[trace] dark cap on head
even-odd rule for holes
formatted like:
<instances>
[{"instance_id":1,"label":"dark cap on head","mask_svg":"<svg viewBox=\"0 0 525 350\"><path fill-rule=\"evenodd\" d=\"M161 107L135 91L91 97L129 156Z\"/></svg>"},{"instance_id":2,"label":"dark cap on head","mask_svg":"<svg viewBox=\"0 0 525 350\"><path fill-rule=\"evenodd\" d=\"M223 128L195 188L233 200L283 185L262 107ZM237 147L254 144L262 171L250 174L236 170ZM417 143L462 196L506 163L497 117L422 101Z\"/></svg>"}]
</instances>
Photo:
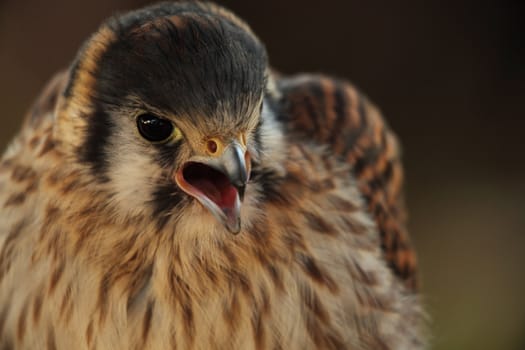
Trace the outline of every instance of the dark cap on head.
<instances>
[{"instance_id":1,"label":"dark cap on head","mask_svg":"<svg viewBox=\"0 0 525 350\"><path fill-rule=\"evenodd\" d=\"M96 78L92 94L97 103L116 105L122 104L129 97L138 98L147 104L182 117L198 114L216 118L225 113L241 116L249 112L260 98L264 90L267 59L264 47L244 23L227 11L212 4L198 3L179 3L175 2L155 5L108 20L99 31L109 29L113 35L110 43L106 43L90 73ZM66 95L74 90L75 78L75 67L72 76ZM96 33L88 42L83 51L100 39ZM82 51L75 65L76 69L83 58Z\"/></svg>"}]
</instances>

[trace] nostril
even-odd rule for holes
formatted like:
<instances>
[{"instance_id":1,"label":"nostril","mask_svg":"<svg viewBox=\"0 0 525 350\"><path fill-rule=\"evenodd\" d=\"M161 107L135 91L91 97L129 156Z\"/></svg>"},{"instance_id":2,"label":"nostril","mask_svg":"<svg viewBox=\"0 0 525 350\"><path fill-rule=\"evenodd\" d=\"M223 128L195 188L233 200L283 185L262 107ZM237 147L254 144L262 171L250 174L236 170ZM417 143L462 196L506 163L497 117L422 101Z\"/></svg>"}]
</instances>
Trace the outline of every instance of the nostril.
<instances>
[{"instance_id":1,"label":"nostril","mask_svg":"<svg viewBox=\"0 0 525 350\"><path fill-rule=\"evenodd\" d=\"M210 141L207 141L207 149L209 153L214 154L217 152L218 145L217 145L216 141L212 140L208 140Z\"/></svg>"}]
</instances>

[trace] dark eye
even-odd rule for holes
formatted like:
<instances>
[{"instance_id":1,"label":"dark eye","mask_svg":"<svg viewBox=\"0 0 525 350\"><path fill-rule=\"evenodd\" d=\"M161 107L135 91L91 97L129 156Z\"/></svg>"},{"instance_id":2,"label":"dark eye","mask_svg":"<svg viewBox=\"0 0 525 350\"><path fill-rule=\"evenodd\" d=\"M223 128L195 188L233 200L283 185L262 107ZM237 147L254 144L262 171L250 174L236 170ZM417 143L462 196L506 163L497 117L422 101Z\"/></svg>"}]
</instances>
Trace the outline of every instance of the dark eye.
<instances>
[{"instance_id":1,"label":"dark eye","mask_svg":"<svg viewBox=\"0 0 525 350\"><path fill-rule=\"evenodd\" d=\"M163 119L151 114L142 114L137 117L137 126L140 134L147 140L153 142L159 142L167 140L173 134L174 128L173 124L169 120Z\"/></svg>"}]
</instances>

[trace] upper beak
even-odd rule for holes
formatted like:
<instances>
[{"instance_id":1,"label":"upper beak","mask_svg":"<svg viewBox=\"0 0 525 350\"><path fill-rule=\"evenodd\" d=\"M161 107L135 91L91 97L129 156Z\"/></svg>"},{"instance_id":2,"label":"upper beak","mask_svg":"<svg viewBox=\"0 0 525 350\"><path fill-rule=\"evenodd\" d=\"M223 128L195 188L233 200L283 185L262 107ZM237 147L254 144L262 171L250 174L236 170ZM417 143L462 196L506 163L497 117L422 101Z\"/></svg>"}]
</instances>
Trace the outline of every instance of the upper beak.
<instances>
[{"instance_id":1,"label":"upper beak","mask_svg":"<svg viewBox=\"0 0 525 350\"><path fill-rule=\"evenodd\" d=\"M239 233L241 228L240 215L241 202L244 196L246 184L249 178L251 165L250 158L245 146L241 145L237 140L233 141L221 148L221 153L209 157L199 156L193 157L178 170L175 175L175 181L182 190L195 198L215 216L230 232L235 234Z\"/></svg>"},{"instance_id":2,"label":"upper beak","mask_svg":"<svg viewBox=\"0 0 525 350\"><path fill-rule=\"evenodd\" d=\"M246 149L237 142L234 141L227 146L221 156L216 158L212 158L205 162L205 164L225 174L231 183L237 190L242 202L243 199L245 187L249 177L249 165L247 164L246 153Z\"/></svg>"}]
</instances>

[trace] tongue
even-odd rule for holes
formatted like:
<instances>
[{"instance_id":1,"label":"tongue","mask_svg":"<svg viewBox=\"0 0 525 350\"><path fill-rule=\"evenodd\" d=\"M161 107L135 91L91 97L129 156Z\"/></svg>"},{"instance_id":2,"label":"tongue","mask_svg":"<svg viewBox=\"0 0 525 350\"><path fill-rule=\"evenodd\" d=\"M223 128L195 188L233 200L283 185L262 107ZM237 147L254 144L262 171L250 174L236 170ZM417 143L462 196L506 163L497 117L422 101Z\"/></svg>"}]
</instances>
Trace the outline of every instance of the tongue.
<instances>
[{"instance_id":1,"label":"tongue","mask_svg":"<svg viewBox=\"0 0 525 350\"><path fill-rule=\"evenodd\" d=\"M217 205L221 209L229 208L233 208L237 195L237 191L231 184L223 182L219 183L215 183L207 178L202 178L198 179L195 179L192 183L193 186L198 189Z\"/></svg>"},{"instance_id":2,"label":"tongue","mask_svg":"<svg viewBox=\"0 0 525 350\"><path fill-rule=\"evenodd\" d=\"M223 189L220 203L216 203L222 208L233 208L234 206L237 195L237 191L233 186L229 185Z\"/></svg>"},{"instance_id":3,"label":"tongue","mask_svg":"<svg viewBox=\"0 0 525 350\"><path fill-rule=\"evenodd\" d=\"M193 181L192 185L203 193L210 199L217 204L220 200L221 198L221 194L220 190L216 187L214 183L207 179L204 178Z\"/></svg>"}]
</instances>

